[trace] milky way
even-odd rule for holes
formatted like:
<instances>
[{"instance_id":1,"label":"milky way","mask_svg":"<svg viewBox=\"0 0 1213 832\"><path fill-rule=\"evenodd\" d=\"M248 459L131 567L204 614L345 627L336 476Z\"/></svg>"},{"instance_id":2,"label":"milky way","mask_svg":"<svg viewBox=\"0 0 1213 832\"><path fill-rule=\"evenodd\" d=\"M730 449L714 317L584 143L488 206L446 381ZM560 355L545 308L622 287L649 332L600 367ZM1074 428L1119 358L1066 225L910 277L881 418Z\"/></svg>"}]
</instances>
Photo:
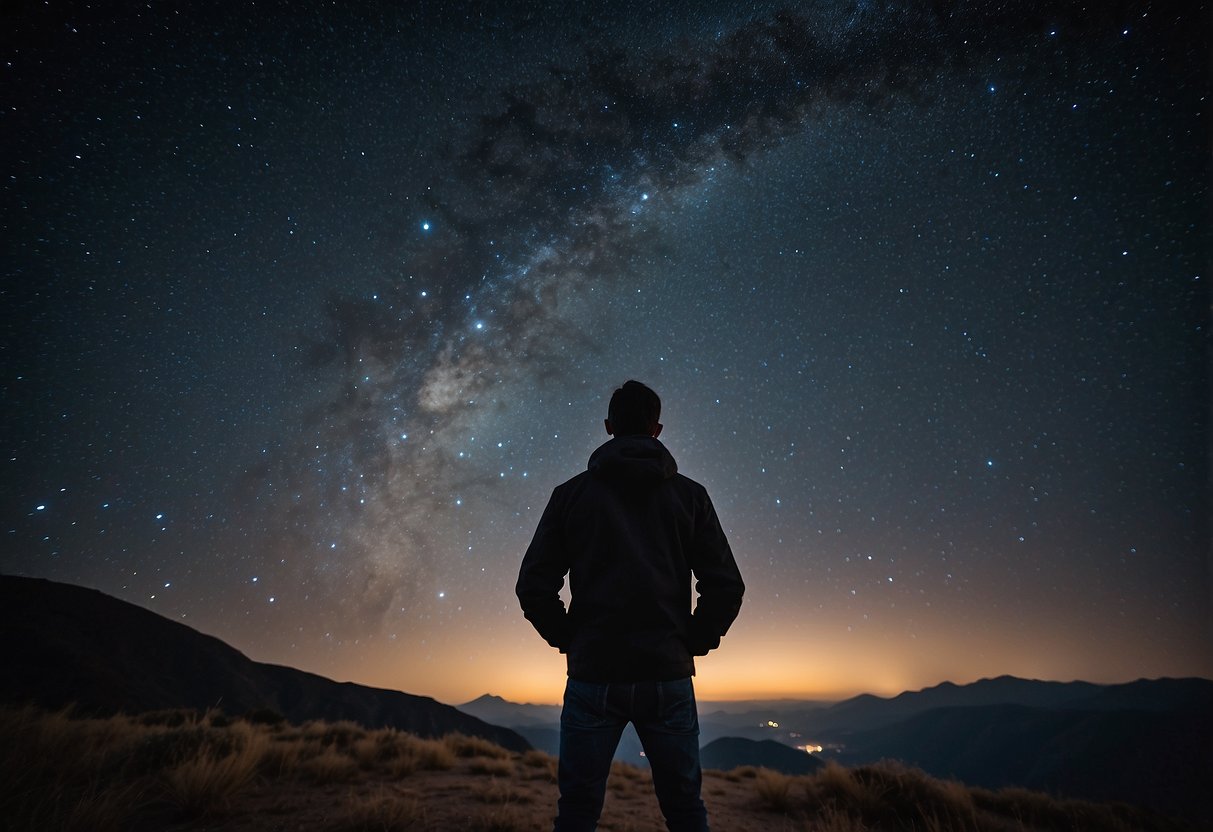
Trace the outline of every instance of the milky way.
<instances>
[{"instance_id":1,"label":"milky way","mask_svg":"<svg viewBox=\"0 0 1213 832\"><path fill-rule=\"evenodd\" d=\"M671 446L686 472L710 486L753 588L736 637L820 665L858 644L882 670L827 686L860 689L987 672L1118 677L1131 672L1208 672L1207 471L1205 43L1191 16L1124 4L1085 9L1017 1L967 5L825 3L639 18L625 9L347 13L303 17L278 7L224 19L154 10L116 20L83 10L30 11L10 37L7 326L6 433L12 440L3 503L11 541L3 569L92 584L222 634L253 655L426 691L477 693L441 655L501 631L492 652L536 651L510 597L511 575L549 489L583 465L610 389L634 374L666 394ZM1123 661L1108 662L1089 633L1151 620ZM1158 637L1177 644L1158 666L1130 670ZM1062 646L1055 659L1033 659L1052 632ZM807 674L770 689L813 686Z\"/></svg>"}]
</instances>

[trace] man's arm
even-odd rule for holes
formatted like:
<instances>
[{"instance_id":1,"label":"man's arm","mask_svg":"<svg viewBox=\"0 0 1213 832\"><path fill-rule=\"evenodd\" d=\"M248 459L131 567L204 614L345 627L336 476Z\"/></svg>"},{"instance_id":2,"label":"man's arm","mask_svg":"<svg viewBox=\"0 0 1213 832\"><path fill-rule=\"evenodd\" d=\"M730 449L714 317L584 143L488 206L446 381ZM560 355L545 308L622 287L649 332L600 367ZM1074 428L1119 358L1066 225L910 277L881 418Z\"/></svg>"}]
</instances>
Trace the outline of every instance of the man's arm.
<instances>
[{"instance_id":1,"label":"man's arm","mask_svg":"<svg viewBox=\"0 0 1213 832\"><path fill-rule=\"evenodd\" d=\"M525 617L548 643L564 652L568 649L570 637L568 616L559 594L569 567L556 491L554 492L541 518L532 541L524 557L515 590Z\"/></svg>"},{"instance_id":2,"label":"man's arm","mask_svg":"<svg viewBox=\"0 0 1213 832\"><path fill-rule=\"evenodd\" d=\"M696 579L695 589L698 597L692 620L688 646L693 655L704 655L719 646L721 637L725 634L739 613L745 587L730 547L706 491L703 491L703 503L697 512L696 530L691 557L691 567Z\"/></svg>"}]
</instances>

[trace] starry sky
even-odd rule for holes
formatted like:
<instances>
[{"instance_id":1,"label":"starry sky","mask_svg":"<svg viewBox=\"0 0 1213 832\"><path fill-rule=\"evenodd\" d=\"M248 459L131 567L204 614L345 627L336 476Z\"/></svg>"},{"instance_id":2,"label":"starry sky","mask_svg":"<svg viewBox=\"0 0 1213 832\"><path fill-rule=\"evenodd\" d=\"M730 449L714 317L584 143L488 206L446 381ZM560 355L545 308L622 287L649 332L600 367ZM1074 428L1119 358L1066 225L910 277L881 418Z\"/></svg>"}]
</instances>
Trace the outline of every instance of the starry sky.
<instances>
[{"instance_id":1,"label":"starry sky","mask_svg":"<svg viewBox=\"0 0 1213 832\"><path fill-rule=\"evenodd\" d=\"M663 438L684 473L708 487L748 585L744 609L719 651L698 663L700 698L837 697L1000 675L1118 683L1144 676L1213 676L1209 411L1210 148L1208 4L984 2L691 3L441 3L73 4L49 1L5 6L1 99L3 394L0 571L90 585L225 639L252 658L459 703L489 691L517 700L557 701L564 663L523 621L512 592L519 562L552 488L579 471L600 441L608 395L628 377L650 383L664 399Z\"/></svg>"}]
</instances>

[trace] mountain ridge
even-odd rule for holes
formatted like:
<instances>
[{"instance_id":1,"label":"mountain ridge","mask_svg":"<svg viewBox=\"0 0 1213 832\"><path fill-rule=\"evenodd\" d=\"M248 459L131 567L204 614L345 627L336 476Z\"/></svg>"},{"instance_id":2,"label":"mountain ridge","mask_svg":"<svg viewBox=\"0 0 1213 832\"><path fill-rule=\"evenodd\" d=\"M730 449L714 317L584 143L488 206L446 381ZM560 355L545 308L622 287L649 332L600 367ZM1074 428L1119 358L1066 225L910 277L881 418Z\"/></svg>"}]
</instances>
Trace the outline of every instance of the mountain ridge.
<instances>
[{"instance_id":1,"label":"mountain ridge","mask_svg":"<svg viewBox=\"0 0 1213 832\"><path fill-rule=\"evenodd\" d=\"M32 703L51 710L71 706L84 713L100 714L182 708L204 711L215 706L233 714L270 710L293 722L347 719L369 727L390 727L427 737L456 732L483 737L512 750L527 751L531 745L516 732L486 722L427 697L328 679L320 675L279 665L256 662L223 641L178 622L93 589L36 578L0 575L0 668L0 701L12 704Z\"/></svg>"}]
</instances>

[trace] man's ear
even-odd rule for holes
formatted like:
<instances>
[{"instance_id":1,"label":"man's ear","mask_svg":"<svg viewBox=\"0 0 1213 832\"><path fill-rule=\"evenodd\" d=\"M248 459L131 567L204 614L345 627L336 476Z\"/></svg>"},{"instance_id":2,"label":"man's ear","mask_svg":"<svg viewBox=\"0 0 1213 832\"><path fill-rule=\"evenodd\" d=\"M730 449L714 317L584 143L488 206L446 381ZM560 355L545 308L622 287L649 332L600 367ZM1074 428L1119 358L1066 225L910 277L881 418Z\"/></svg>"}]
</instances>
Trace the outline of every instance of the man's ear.
<instances>
[{"instance_id":1,"label":"man's ear","mask_svg":"<svg viewBox=\"0 0 1213 832\"><path fill-rule=\"evenodd\" d=\"M612 427L610 419L604 419L604 424L607 434L612 436L614 435L614 431Z\"/></svg>"},{"instance_id":2,"label":"man's ear","mask_svg":"<svg viewBox=\"0 0 1213 832\"><path fill-rule=\"evenodd\" d=\"M657 438L660 434L662 430L663 426L661 423L657 423L655 428L652 433L652 438Z\"/></svg>"}]
</instances>

